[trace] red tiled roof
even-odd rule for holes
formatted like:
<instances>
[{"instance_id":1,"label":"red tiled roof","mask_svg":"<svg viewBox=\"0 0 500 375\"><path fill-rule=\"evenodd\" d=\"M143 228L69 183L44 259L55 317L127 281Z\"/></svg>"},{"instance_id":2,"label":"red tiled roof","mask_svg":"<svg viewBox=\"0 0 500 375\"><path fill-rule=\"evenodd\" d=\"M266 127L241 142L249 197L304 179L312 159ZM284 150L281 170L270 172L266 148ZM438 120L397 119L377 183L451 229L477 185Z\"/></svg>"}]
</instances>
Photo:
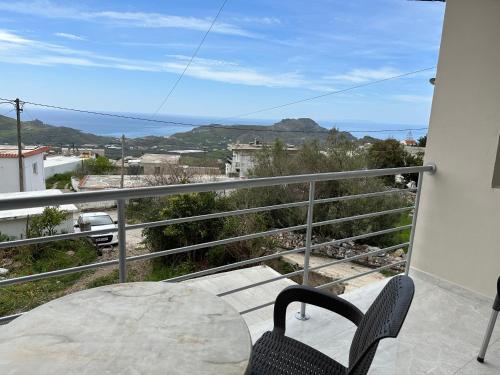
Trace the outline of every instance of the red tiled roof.
<instances>
[{"instance_id":1,"label":"red tiled roof","mask_svg":"<svg viewBox=\"0 0 500 375\"><path fill-rule=\"evenodd\" d=\"M50 150L50 146L43 146L33 149L27 149L22 151L22 155L23 157L27 157L46 152ZM18 158L18 151L15 149L1 149L0 147L0 158Z\"/></svg>"}]
</instances>

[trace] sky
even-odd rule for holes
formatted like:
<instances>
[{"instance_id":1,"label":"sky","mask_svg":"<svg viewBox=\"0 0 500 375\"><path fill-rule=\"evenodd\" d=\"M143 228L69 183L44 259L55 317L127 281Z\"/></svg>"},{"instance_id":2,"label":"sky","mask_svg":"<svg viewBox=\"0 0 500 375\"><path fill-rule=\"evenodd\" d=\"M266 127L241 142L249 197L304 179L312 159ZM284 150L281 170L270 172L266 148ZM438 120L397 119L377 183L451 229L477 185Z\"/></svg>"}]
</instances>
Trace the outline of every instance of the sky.
<instances>
[{"instance_id":1,"label":"sky","mask_svg":"<svg viewBox=\"0 0 500 375\"><path fill-rule=\"evenodd\" d=\"M336 91L417 70L433 67L437 64L444 11L442 2L422 2L403 0L228 0L217 21L182 80L161 111L162 115L208 116L212 118L245 117L239 115L265 108ZM94 110L121 112L134 112L153 115L186 65L222 4L222 0L114 1L0 1L0 97ZM294 117L308 117L318 120L371 122L428 126L433 89L428 80L436 74L433 70L274 110L253 114L253 118L274 119Z\"/></svg>"}]
</instances>

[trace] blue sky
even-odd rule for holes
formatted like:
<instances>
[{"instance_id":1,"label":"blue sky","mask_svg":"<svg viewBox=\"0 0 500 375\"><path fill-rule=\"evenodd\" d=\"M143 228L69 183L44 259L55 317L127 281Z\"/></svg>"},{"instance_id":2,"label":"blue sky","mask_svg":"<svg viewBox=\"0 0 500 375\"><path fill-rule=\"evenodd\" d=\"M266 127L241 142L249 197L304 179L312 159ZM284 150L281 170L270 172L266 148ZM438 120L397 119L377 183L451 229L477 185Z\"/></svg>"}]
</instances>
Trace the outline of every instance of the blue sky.
<instances>
[{"instance_id":1,"label":"blue sky","mask_svg":"<svg viewBox=\"0 0 500 375\"><path fill-rule=\"evenodd\" d=\"M227 117L396 75L436 65L444 11L443 3L400 0L252 0L229 0L190 68L161 113L194 116ZM195 49L221 5L221 0L145 1L0 1L0 97L19 97L24 100L96 110L136 112L152 114L163 100ZM259 114L260 118L306 117L333 122L351 120L387 123L427 125L433 89L427 80L435 75L431 71L365 88Z\"/></svg>"}]
</instances>

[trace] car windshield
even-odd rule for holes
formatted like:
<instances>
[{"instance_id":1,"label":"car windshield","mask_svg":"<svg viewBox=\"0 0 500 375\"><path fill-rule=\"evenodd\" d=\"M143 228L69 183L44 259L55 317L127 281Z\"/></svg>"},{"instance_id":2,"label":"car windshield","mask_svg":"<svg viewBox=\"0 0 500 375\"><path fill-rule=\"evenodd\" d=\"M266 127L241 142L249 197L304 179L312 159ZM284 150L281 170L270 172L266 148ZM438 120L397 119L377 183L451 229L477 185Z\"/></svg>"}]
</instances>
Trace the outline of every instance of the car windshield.
<instances>
[{"instance_id":1,"label":"car windshield","mask_svg":"<svg viewBox=\"0 0 500 375\"><path fill-rule=\"evenodd\" d=\"M110 216L106 215L102 215L98 216L91 216L85 217L84 221L86 221L90 222L91 226L96 226L113 224L113 222Z\"/></svg>"}]
</instances>

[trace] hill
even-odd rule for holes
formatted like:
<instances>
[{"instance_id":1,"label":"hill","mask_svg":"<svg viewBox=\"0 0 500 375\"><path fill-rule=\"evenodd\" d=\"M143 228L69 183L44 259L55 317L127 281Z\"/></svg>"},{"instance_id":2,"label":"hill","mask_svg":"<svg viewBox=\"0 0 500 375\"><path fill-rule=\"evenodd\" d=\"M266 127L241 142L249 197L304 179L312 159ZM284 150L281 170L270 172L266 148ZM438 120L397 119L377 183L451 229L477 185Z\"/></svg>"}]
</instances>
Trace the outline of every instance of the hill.
<instances>
[{"instance_id":1,"label":"hill","mask_svg":"<svg viewBox=\"0 0 500 375\"><path fill-rule=\"evenodd\" d=\"M101 136L83 132L69 127L58 127L45 124L39 120L22 122L22 142L25 144L31 144L35 145L40 144L46 145L73 144L77 145L90 144L103 145L111 143L116 143L116 138ZM0 143L15 144L17 140L16 120L5 116L0 116Z\"/></svg>"},{"instance_id":2,"label":"hill","mask_svg":"<svg viewBox=\"0 0 500 375\"><path fill-rule=\"evenodd\" d=\"M328 129L322 127L310 118L300 118L298 119L284 119L279 122L269 126L243 125L229 125L225 126L214 124L206 126L201 126L187 132L179 133L174 134L168 137L168 141L181 144L185 147L198 147L202 145L206 147L219 148L225 148L228 144L237 142L246 143L257 139L263 142L271 142L279 138L285 143L299 145L308 140L318 139L321 140L327 135ZM353 135L347 132L339 132L351 140L357 139Z\"/></svg>"},{"instance_id":3,"label":"hill","mask_svg":"<svg viewBox=\"0 0 500 375\"><path fill-rule=\"evenodd\" d=\"M221 125L217 124L203 125L186 132L176 133L168 137L150 136L128 139L126 144L138 152L150 150L156 150L162 152L175 149L197 149L201 148L212 149L226 149L228 144L237 142L246 143L257 140L264 142L272 142L278 138L288 144L301 145L304 141L316 139L324 140L329 130L308 118L300 118L298 119L284 119L272 125L267 126L253 125ZM39 120L22 122L22 140L24 144L65 145L74 145L94 144L100 146L112 143L118 143L117 138L86 133L72 128L48 125ZM16 123L14 119L0 115L0 143L16 144ZM350 140L357 140L354 136L347 132L337 132L336 136L342 136Z\"/></svg>"}]
</instances>

